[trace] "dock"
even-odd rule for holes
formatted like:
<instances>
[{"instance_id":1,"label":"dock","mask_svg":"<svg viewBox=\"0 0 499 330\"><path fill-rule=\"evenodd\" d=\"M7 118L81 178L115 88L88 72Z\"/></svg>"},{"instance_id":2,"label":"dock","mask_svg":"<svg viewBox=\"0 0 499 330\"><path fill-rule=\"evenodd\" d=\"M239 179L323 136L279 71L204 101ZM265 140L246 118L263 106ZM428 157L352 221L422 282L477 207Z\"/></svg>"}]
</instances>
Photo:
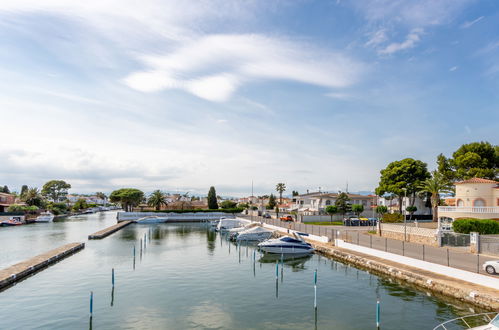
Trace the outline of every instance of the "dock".
<instances>
[{"instance_id":1,"label":"dock","mask_svg":"<svg viewBox=\"0 0 499 330\"><path fill-rule=\"evenodd\" d=\"M123 221L114 225L94 233L88 236L88 239L100 239L104 238L117 231L127 226L132 223L134 222L132 221Z\"/></svg>"},{"instance_id":2,"label":"dock","mask_svg":"<svg viewBox=\"0 0 499 330\"><path fill-rule=\"evenodd\" d=\"M16 264L2 270L0 270L0 290L12 285L26 277L31 275L75 253L83 249L85 245L84 243L71 243L60 247L34 257L25 261Z\"/></svg>"}]
</instances>

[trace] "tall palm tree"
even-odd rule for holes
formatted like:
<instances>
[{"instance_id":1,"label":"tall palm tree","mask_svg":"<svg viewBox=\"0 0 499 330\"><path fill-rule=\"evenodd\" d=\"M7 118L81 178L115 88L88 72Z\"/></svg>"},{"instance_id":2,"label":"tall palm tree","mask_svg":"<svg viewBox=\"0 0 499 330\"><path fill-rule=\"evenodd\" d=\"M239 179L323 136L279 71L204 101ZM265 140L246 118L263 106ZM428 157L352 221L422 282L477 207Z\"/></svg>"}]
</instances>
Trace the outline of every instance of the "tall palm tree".
<instances>
[{"instance_id":1,"label":"tall palm tree","mask_svg":"<svg viewBox=\"0 0 499 330\"><path fill-rule=\"evenodd\" d=\"M149 197L147 203L150 206L155 207L156 210L159 211L162 205L167 205L166 199L166 195L162 192L159 190L155 190Z\"/></svg>"},{"instance_id":2,"label":"tall palm tree","mask_svg":"<svg viewBox=\"0 0 499 330\"><path fill-rule=\"evenodd\" d=\"M278 183L276 186L276 190L279 194L280 199L279 203L282 204L282 195L285 190L286 190L286 186L285 183Z\"/></svg>"},{"instance_id":3,"label":"tall palm tree","mask_svg":"<svg viewBox=\"0 0 499 330\"><path fill-rule=\"evenodd\" d=\"M34 206L39 206L41 205L42 197L37 187L30 187L32 188L28 188L28 189L22 198L22 199L27 205L31 206L36 205Z\"/></svg>"},{"instance_id":4,"label":"tall palm tree","mask_svg":"<svg viewBox=\"0 0 499 330\"><path fill-rule=\"evenodd\" d=\"M438 222L438 207L440 199L440 193L449 193L453 191L452 184L439 172L433 170L431 177L422 182L418 189L422 192L426 192L431 194L432 217L434 222Z\"/></svg>"}]
</instances>

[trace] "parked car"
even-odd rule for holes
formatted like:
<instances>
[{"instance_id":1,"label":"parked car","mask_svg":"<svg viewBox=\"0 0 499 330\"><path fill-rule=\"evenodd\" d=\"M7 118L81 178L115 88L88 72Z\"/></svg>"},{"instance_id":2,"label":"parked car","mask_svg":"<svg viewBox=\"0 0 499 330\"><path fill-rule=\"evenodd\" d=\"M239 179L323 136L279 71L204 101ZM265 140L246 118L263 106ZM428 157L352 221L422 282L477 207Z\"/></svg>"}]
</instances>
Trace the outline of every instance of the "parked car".
<instances>
[{"instance_id":1,"label":"parked car","mask_svg":"<svg viewBox=\"0 0 499 330\"><path fill-rule=\"evenodd\" d=\"M483 264L483 269L489 274L498 274L499 272L499 260L495 260L491 261L488 261Z\"/></svg>"},{"instance_id":2,"label":"parked car","mask_svg":"<svg viewBox=\"0 0 499 330\"><path fill-rule=\"evenodd\" d=\"M280 217L280 220L283 221L292 221L290 222L294 221L292 216L291 215L287 215L287 216Z\"/></svg>"},{"instance_id":3,"label":"parked car","mask_svg":"<svg viewBox=\"0 0 499 330\"><path fill-rule=\"evenodd\" d=\"M265 213L261 216L264 218L270 219L271 217L272 216L268 213Z\"/></svg>"}]
</instances>

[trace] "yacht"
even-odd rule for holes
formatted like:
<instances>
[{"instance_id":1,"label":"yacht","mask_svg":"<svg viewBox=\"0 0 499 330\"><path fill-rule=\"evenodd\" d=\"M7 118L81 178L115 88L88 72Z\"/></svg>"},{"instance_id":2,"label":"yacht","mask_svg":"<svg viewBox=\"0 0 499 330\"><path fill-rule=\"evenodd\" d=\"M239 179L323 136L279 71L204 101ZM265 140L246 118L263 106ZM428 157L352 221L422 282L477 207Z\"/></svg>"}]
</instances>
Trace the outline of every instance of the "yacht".
<instances>
[{"instance_id":1,"label":"yacht","mask_svg":"<svg viewBox=\"0 0 499 330\"><path fill-rule=\"evenodd\" d=\"M141 224L156 223L164 223L168 221L168 218L166 217L152 216L147 216L138 219L134 222Z\"/></svg>"},{"instance_id":2,"label":"yacht","mask_svg":"<svg viewBox=\"0 0 499 330\"><path fill-rule=\"evenodd\" d=\"M35 222L43 223L52 222L54 218L54 216L52 213L48 212L42 212L35 220Z\"/></svg>"},{"instance_id":3,"label":"yacht","mask_svg":"<svg viewBox=\"0 0 499 330\"><path fill-rule=\"evenodd\" d=\"M237 233L236 238L237 241L263 241L268 239L273 235L273 231L259 226L257 226L239 232Z\"/></svg>"},{"instance_id":4,"label":"yacht","mask_svg":"<svg viewBox=\"0 0 499 330\"><path fill-rule=\"evenodd\" d=\"M304 255L309 254L314 252L314 250L310 243L308 243L303 239L299 233L295 232L293 234L294 238L288 236L284 236L277 239L271 239L258 244L258 247L263 251L268 253L287 254L299 254Z\"/></svg>"}]
</instances>

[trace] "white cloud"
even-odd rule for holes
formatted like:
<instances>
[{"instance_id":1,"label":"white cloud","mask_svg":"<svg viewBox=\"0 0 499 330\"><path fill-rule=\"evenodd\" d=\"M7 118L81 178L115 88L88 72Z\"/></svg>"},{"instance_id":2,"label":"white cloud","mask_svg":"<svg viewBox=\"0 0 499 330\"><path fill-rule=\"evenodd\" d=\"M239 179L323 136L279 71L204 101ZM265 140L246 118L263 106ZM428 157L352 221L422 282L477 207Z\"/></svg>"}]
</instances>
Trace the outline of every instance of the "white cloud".
<instances>
[{"instance_id":1,"label":"white cloud","mask_svg":"<svg viewBox=\"0 0 499 330\"><path fill-rule=\"evenodd\" d=\"M403 42L397 43L392 43L382 49L378 51L379 54L388 55L404 50L414 48L421 38L419 37L424 33L423 29L419 28L415 28L408 34Z\"/></svg>"},{"instance_id":2,"label":"white cloud","mask_svg":"<svg viewBox=\"0 0 499 330\"><path fill-rule=\"evenodd\" d=\"M207 100L220 102L228 100L241 84L257 80L268 79L289 80L321 86L339 88L349 86L358 80L364 69L364 65L343 55L308 45L278 38L254 34L240 34L238 35L214 35L204 36L183 44L175 50L163 55L143 55L138 57L148 68L144 71L132 73L123 80L131 88L148 92L171 89L182 89Z\"/></svg>"},{"instance_id":3,"label":"white cloud","mask_svg":"<svg viewBox=\"0 0 499 330\"><path fill-rule=\"evenodd\" d=\"M458 68L458 66L454 66L450 68L450 69L448 70L452 72L457 70Z\"/></svg>"},{"instance_id":4,"label":"white cloud","mask_svg":"<svg viewBox=\"0 0 499 330\"><path fill-rule=\"evenodd\" d=\"M472 21L468 21L464 22L461 26L461 28L465 29L469 28L483 19L484 19L484 16L481 16L476 19Z\"/></svg>"},{"instance_id":5,"label":"white cloud","mask_svg":"<svg viewBox=\"0 0 499 330\"><path fill-rule=\"evenodd\" d=\"M387 29L386 28L382 28L372 33L369 39L366 43L365 45L368 47L375 47L387 41L388 39L387 33Z\"/></svg>"}]
</instances>

